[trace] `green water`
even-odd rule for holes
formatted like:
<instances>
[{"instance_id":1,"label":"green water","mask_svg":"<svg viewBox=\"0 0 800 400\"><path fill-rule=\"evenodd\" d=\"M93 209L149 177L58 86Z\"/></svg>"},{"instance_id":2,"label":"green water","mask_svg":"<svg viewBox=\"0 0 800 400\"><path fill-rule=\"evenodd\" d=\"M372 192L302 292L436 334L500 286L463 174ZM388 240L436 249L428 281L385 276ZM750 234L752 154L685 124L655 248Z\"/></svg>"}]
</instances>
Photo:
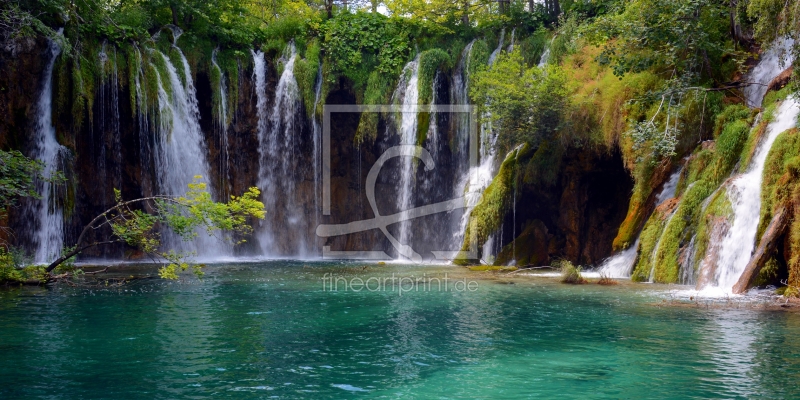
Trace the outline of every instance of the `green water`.
<instances>
[{"instance_id":1,"label":"green water","mask_svg":"<svg viewBox=\"0 0 800 400\"><path fill-rule=\"evenodd\" d=\"M190 279L182 282L142 281L117 289L81 289L68 287L0 290L0 398L141 398L164 399L209 397L230 398L492 398L800 398L800 315L778 312L694 309L652 306L662 295L652 286L566 286L544 279L516 279L513 284L481 279L469 289L441 291L436 285L417 285L417 291L365 291L323 290L322 279L328 272L348 278L430 276L464 276L462 270L448 267L372 266L363 272L352 264L284 262L211 266L203 282Z\"/></svg>"}]
</instances>

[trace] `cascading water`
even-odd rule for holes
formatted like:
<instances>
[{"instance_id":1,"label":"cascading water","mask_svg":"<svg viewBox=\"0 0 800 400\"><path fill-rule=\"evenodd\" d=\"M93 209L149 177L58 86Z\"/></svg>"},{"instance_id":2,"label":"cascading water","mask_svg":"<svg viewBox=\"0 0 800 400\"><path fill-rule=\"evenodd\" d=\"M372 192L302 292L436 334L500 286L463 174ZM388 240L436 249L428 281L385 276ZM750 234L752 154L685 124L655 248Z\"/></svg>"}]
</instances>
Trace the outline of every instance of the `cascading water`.
<instances>
[{"instance_id":1,"label":"cascading water","mask_svg":"<svg viewBox=\"0 0 800 400\"><path fill-rule=\"evenodd\" d=\"M98 108L99 112L98 127L101 137L97 144L99 152L95 158L97 162L97 167L103 186L104 199L113 201L113 188L120 189L122 182L122 157L119 106L119 80L116 51L114 50L113 57L109 57L107 50L107 45L104 41L99 57L100 68L102 73L98 96ZM109 157L113 163L110 182L109 183L107 161ZM111 154L107 154L107 147L109 147Z\"/></svg>"},{"instance_id":2,"label":"cascading water","mask_svg":"<svg viewBox=\"0 0 800 400\"><path fill-rule=\"evenodd\" d=\"M60 45L55 41L51 40L48 45L48 56L36 109L36 118L33 135L34 144L30 157L43 163L44 167L42 172L43 176L48 177L63 170L65 162L70 156L69 151L56 140L56 134L52 119L52 78L55 62L61 51ZM34 262L38 264L48 263L59 256L64 245L64 227L63 212L57 185L52 183L39 181L35 185L42 198L31 202L26 205L25 215L30 216L30 220L36 221L38 227L34 236L35 247Z\"/></svg>"},{"instance_id":3,"label":"cascading water","mask_svg":"<svg viewBox=\"0 0 800 400\"><path fill-rule=\"evenodd\" d=\"M321 178L322 172L321 168L322 156L322 128L317 115L317 110L322 99L322 86L323 82L322 67L321 62L318 66L318 71L315 84L315 99L312 114L313 131L314 161L313 160L314 176L315 222L315 226L319 225L319 214L321 209L320 196L322 179Z\"/></svg>"},{"instance_id":4,"label":"cascading water","mask_svg":"<svg viewBox=\"0 0 800 400\"><path fill-rule=\"evenodd\" d=\"M632 268L636 260L639 242L638 236L635 243L630 247L603 261L598 270L603 276L615 278L626 278L630 276ZM675 197L677 187L683 168L680 168L671 175L656 198L656 207Z\"/></svg>"},{"instance_id":5,"label":"cascading water","mask_svg":"<svg viewBox=\"0 0 800 400\"><path fill-rule=\"evenodd\" d=\"M150 131L151 122L150 115L150 108L147 103L147 98L146 85L142 84L145 79L145 64L140 50L134 43L136 68L134 76L135 92L135 104L137 120L139 143L139 154L140 172L139 177L141 184L142 195L147 196L153 195L153 186L150 177L150 168L152 165L152 147Z\"/></svg>"},{"instance_id":6,"label":"cascading water","mask_svg":"<svg viewBox=\"0 0 800 400\"><path fill-rule=\"evenodd\" d=\"M480 139L479 150L480 164L476 171L472 172L464 192L467 196L468 210L470 213L474 205L479 201L480 196L489 185L494 177L495 169L495 144L497 137L494 131L491 121L480 125ZM493 260L495 252L495 247L502 247L502 240L494 247L494 233L492 233L483 247L483 260ZM504 40L505 29L502 28L497 48L490 55L488 62L489 68L493 65L503 46ZM465 228L470 214L466 213L463 225ZM470 195L473 195L476 199L470 200ZM474 193L481 193L475 197ZM489 253L485 253L488 249Z\"/></svg>"},{"instance_id":7,"label":"cascading water","mask_svg":"<svg viewBox=\"0 0 800 400\"><path fill-rule=\"evenodd\" d=\"M540 68L544 68L547 64L549 61L550 56L551 52L552 43L555 38L555 36L547 45L544 50L544 51L541 56L537 66Z\"/></svg>"},{"instance_id":8,"label":"cascading water","mask_svg":"<svg viewBox=\"0 0 800 400\"><path fill-rule=\"evenodd\" d=\"M767 50L762 54L759 62L747 76L746 81L750 83L742 89L744 95L748 106L755 108L761 107L764 96L767 92L769 83L783 71L792 65L791 53L794 42L791 38L784 38L778 40Z\"/></svg>"},{"instance_id":9,"label":"cascading water","mask_svg":"<svg viewBox=\"0 0 800 400\"><path fill-rule=\"evenodd\" d=\"M283 71L276 87L274 103L268 119L267 117L265 72L267 67L262 52L253 52L255 65L258 119L259 153L259 169L258 186L262 191L266 208L273 211L274 216L263 222L258 232L258 238L264 255L271 255L279 251L284 254L305 255L307 251L307 239L304 227L304 212L297 199L295 183L296 153L299 146L299 136L301 129L298 118L303 115L300 93L293 71L297 55L293 42L282 57ZM274 239L277 234L289 237L290 248L278 249Z\"/></svg>"},{"instance_id":10,"label":"cascading water","mask_svg":"<svg viewBox=\"0 0 800 400\"><path fill-rule=\"evenodd\" d=\"M727 194L733 209L733 221L721 240L711 245L718 248L718 258L715 266L700 265L704 278L698 285L705 285L706 291L729 293L749 262L757 241L756 234L759 221L761 204L761 187L766 160L773 143L782 132L795 126L800 109L800 105L795 97L789 97L779 106L754 152L746 172L731 180L727 186ZM746 103L752 107L760 107L770 82L792 63L790 48L794 42L790 39L779 39L762 55L761 60L748 75L748 80L753 83L743 89Z\"/></svg>"},{"instance_id":11,"label":"cascading water","mask_svg":"<svg viewBox=\"0 0 800 400\"><path fill-rule=\"evenodd\" d=\"M400 144L415 144L416 140L418 120L417 111L412 112L408 111L417 109L419 97L418 83L419 61L419 54L414 60L406 64L403 70L397 87L392 98L392 103L401 105L405 111L400 114L398 133L400 140ZM397 211L409 210L413 205L413 193L414 171L413 164L414 160L410 157L403 157L401 161L398 192ZM410 225L407 220L399 223L399 232L398 239L400 243L407 244L410 237Z\"/></svg>"},{"instance_id":12,"label":"cascading water","mask_svg":"<svg viewBox=\"0 0 800 400\"><path fill-rule=\"evenodd\" d=\"M219 178L219 182L218 187L222 198L227 198L227 183L230 179L229 169L228 165L229 161L229 147L227 130L228 124L227 84L225 76L217 63L217 50L215 49L212 53L211 63L219 75L219 84L218 93L219 103L216 111L215 126L218 134L219 164L219 168L218 172Z\"/></svg>"},{"instance_id":13,"label":"cascading water","mask_svg":"<svg viewBox=\"0 0 800 400\"><path fill-rule=\"evenodd\" d=\"M498 44L494 51L490 54L488 61L489 65L492 65L502 50L502 49L504 42L505 29L504 27L501 31Z\"/></svg>"},{"instance_id":14,"label":"cascading water","mask_svg":"<svg viewBox=\"0 0 800 400\"><path fill-rule=\"evenodd\" d=\"M768 124L764 137L757 147L747 171L732 181L728 189L728 196L731 201L733 209L733 221L730 228L721 241L718 266L716 272L716 286L724 291L729 292L740 276L749 261L756 242L756 235L761 206L761 186L765 164L771 146L781 133L795 126L800 108L797 99L790 97L783 102L775 112L773 121Z\"/></svg>"},{"instance_id":15,"label":"cascading water","mask_svg":"<svg viewBox=\"0 0 800 400\"><path fill-rule=\"evenodd\" d=\"M211 176L209 165L206 158L207 151L204 137L199 125L199 112L195 89L189 64L182 52L173 42L173 50L178 56L183 69L184 82L168 56L159 52L155 56L160 56L165 64L171 94L166 91L163 79L157 68L153 66L158 83L159 129L156 144L155 164L159 193L166 195L181 195L186 192L188 184L198 175L206 179ZM210 237L200 232L193 244L186 243L174 235L164 235L164 242L170 248L184 251L195 250L198 256L204 258L212 258L230 254L230 247L218 239ZM181 31L175 31L174 42L178 37Z\"/></svg>"}]
</instances>

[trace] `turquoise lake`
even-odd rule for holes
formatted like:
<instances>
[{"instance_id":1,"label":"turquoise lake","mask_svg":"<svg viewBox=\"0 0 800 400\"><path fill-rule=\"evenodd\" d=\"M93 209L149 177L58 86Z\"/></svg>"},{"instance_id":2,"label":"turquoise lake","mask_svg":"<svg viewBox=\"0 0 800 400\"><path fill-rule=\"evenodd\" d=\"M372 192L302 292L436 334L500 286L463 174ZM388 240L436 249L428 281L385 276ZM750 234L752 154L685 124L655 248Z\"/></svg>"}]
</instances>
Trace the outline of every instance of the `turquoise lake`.
<instances>
[{"instance_id":1,"label":"turquoise lake","mask_svg":"<svg viewBox=\"0 0 800 400\"><path fill-rule=\"evenodd\" d=\"M201 282L189 277L180 281L144 280L118 288L85 289L62 285L52 288L0 289L0 398L137 398L160 399L215 397L220 398L409 398L417 399L620 398L800 398L800 315L787 312L659 307L667 288L653 285L567 286L547 278L479 279L486 274L466 273L460 268L440 266L374 265L289 261L212 265ZM332 291L327 277L375 279L392 277L450 279L447 291L430 280L415 284L414 290L342 290Z\"/></svg>"}]
</instances>

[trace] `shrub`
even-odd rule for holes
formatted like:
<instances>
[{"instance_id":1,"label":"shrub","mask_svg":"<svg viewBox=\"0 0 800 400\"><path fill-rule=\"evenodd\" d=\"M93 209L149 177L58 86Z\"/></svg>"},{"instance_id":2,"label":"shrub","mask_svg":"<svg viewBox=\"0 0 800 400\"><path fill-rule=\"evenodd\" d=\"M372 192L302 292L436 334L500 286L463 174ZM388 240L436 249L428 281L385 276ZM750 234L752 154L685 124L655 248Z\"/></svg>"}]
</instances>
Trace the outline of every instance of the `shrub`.
<instances>
[{"instance_id":1,"label":"shrub","mask_svg":"<svg viewBox=\"0 0 800 400\"><path fill-rule=\"evenodd\" d=\"M589 282L581 275L581 267L574 266L571 262L567 260L563 260L558 263L559 264L562 276L561 281L562 283L575 284L584 284Z\"/></svg>"},{"instance_id":2,"label":"shrub","mask_svg":"<svg viewBox=\"0 0 800 400\"><path fill-rule=\"evenodd\" d=\"M612 279L612 278L601 273L600 279L598 280L597 284L602 285L612 286L613 285L617 285L620 283L616 280Z\"/></svg>"}]
</instances>

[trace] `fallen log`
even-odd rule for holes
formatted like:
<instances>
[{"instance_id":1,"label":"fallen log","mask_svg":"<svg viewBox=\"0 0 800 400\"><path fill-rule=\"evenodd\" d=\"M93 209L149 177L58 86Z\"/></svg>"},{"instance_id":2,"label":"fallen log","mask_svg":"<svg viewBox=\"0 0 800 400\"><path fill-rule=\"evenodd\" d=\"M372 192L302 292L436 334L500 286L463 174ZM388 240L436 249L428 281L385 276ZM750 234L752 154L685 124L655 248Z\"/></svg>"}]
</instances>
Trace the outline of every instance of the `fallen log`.
<instances>
[{"instance_id":1,"label":"fallen log","mask_svg":"<svg viewBox=\"0 0 800 400\"><path fill-rule=\"evenodd\" d=\"M785 207L781 207L774 215L770 223L766 229L756 250L738 281L733 287L733 294L739 294L743 293L751 287L762 268L772 255L778 243L778 241L785 232L788 226L789 214Z\"/></svg>"}]
</instances>

